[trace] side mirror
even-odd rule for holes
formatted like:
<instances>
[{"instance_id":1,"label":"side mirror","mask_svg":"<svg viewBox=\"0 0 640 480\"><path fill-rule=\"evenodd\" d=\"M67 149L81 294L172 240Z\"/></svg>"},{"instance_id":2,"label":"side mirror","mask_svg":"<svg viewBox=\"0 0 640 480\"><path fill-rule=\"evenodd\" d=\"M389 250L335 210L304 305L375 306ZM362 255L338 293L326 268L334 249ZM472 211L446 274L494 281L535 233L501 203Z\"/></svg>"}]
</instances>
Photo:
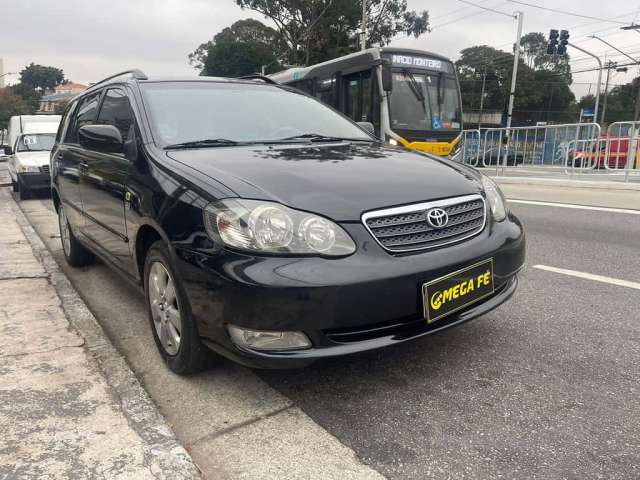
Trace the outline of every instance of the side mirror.
<instances>
[{"instance_id":1,"label":"side mirror","mask_svg":"<svg viewBox=\"0 0 640 480\"><path fill-rule=\"evenodd\" d=\"M358 126L364 130L368 133L372 135L375 135L375 130L374 125L370 122L357 122Z\"/></svg>"},{"instance_id":2,"label":"side mirror","mask_svg":"<svg viewBox=\"0 0 640 480\"><path fill-rule=\"evenodd\" d=\"M13 150L11 146L5 145L7 146L3 146L0 150L1 152L3 149L4 155L9 156L13 154Z\"/></svg>"},{"instance_id":3,"label":"side mirror","mask_svg":"<svg viewBox=\"0 0 640 480\"><path fill-rule=\"evenodd\" d=\"M381 72L382 82L382 87L385 92L391 92L393 83L392 79L392 75L391 66L383 63Z\"/></svg>"},{"instance_id":4,"label":"side mirror","mask_svg":"<svg viewBox=\"0 0 640 480\"><path fill-rule=\"evenodd\" d=\"M120 131L115 127L111 125L85 125L78 130L78 137L80 145L87 149L105 153L123 153L123 140Z\"/></svg>"}]
</instances>

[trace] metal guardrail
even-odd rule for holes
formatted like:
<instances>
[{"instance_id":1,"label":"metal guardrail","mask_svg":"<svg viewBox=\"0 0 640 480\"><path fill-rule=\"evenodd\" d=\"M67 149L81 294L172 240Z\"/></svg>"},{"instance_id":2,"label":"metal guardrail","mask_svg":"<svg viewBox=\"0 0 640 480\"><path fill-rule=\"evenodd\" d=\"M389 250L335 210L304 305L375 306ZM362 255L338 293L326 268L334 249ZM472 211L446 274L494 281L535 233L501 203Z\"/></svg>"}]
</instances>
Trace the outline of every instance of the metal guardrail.
<instances>
[{"instance_id":1,"label":"metal guardrail","mask_svg":"<svg viewBox=\"0 0 640 480\"><path fill-rule=\"evenodd\" d=\"M604 135L598 123L584 123L508 128L471 129L462 131L461 161L472 166L489 168L495 166L497 174L508 168L528 167L533 168L540 167L570 174L609 173L625 174L625 179L632 174L640 174L640 122L618 122L610 125Z\"/></svg>"}]
</instances>

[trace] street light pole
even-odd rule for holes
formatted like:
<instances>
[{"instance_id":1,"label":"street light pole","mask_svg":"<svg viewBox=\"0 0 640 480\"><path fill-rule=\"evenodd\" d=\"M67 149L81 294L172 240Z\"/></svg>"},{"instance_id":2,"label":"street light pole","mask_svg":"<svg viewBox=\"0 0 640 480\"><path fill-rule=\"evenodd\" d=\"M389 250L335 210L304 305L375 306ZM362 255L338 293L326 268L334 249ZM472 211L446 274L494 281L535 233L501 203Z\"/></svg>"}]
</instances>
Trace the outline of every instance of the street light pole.
<instances>
[{"instance_id":1,"label":"street light pole","mask_svg":"<svg viewBox=\"0 0 640 480\"><path fill-rule=\"evenodd\" d=\"M479 114L478 125L478 129L482 128L481 127L482 115L483 113L484 99L486 80L486 67L485 65L483 72L482 86L480 100Z\"/></svg>"},{"instance_id":2,"label":"street light pole","mask_svg":"<svg viewBox=\"0 0 640 480\"><path fill-rule=\"evenodd\" d=\"M602 79L602 68L603 70L602 62L599 57L594 54L579 47L569 42L568 45L575 49L592 57L597 61L599 66L598 71L598 79L596 89L596 97L594 111L594 117L593 115L594 122L597 122L598 116L599 104L601 87Z\"/></svg>"},{"instance_id":3,"label":"street light pole","mask_svg":"<svg viewBox=\"0 0 640 480\"><path fill-rule=\"evenodd\" d=\"M507 136L511 126L515 95L518 67L520 55L520 42L522 34L523 24L523 12L516 12L516 14L518 21L517 33L514 56L514 60L512 72L510 92L507 122Z\"/></svg>"},{"instance_id":4,"label":"street light pole","mask_svg":"<svg viewBox=\"0 0 640 480\"><path fill-rule=\"evenodd\" d=\"M503 160L503 168L506 168L508 157L508 150L514 103L518 68L520 56L520 44L522 33L524 12L519 11L515 12L518 22L514 56L514 60L512 72L510 92L506 127L505 150Z\"/></svg>"}]
</instances>

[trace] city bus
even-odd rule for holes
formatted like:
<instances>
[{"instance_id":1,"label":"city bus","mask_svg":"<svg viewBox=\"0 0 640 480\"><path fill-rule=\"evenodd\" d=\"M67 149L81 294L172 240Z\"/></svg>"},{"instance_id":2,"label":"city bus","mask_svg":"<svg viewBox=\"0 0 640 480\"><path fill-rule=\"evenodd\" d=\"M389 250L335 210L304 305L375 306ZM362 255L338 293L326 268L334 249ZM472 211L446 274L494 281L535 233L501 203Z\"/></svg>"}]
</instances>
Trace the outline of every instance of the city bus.
<instances>
[{"instance_id":1,"label":"city bus","mask_svg":"<svg viewBox=\"0 0 640 480\"><path fill-rule=\"evenodd\" d=\"M295 67L269 76L273 81L300 89L347 115L355 121L373 123L375 135L389 143L442 156L452 155L460 141L462 127L462 113L460 89L455 68L452 62L443 56L419 50L383 47L371 48L308 67Z\"/></svg>"}]
</instances>

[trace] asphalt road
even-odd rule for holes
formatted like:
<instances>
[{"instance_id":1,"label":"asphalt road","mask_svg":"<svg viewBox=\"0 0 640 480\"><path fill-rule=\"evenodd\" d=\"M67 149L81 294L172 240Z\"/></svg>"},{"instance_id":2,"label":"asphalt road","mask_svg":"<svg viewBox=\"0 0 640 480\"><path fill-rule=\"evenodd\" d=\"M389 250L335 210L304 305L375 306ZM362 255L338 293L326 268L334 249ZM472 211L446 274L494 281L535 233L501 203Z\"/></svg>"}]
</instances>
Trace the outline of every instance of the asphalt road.
<instances>
[{"instance_id":1,"label":"asphalt road","mask_svg":"<svg viewBox=\"0 0 640 480\"><path fill-rule=\"evenodd\" d=\"M154 350L141 297L102 264L79 270L64 269L79 291L192 454L197 462L211 462L225 450L228 429L247 424L247 419L274 415L297 407L357 454L358 459L389 478L407 479L442 478L640 478L640 290L536 269L538 264L640 283L640 215L517 204L511 208L525 221L528 237L528 269L522 277L519 290L511 302L482 318L458 328L391 349L316 365L301 371L254 372L224 361L207 373L185 379L168 374ZM54 217L48 199L22 201L23 210L56 258L61 259ZM254 444L271 433L261 430L240 438L249 457ZM219 443L205 441L219 436Z\"/></svg>"},{"instance_id":2,"label":"asphalt road","mask_svg":"<svg viewBox=\"0 0 640 480\"><path fill-rule=\"evenodd\" d=\"M640 371L640 291L529 268L523 276L517 296L509 303L475 322L404 346L342 362L337 361L298 372L268 372L259 375L294 402L380 472L392 478L638 478L640 474L640 410L638 406ZM541 264L640 282L640 216L523 205L513 205L513 209L524 221L528 235L528 265Z\"/></svg>"}]
</instances>

